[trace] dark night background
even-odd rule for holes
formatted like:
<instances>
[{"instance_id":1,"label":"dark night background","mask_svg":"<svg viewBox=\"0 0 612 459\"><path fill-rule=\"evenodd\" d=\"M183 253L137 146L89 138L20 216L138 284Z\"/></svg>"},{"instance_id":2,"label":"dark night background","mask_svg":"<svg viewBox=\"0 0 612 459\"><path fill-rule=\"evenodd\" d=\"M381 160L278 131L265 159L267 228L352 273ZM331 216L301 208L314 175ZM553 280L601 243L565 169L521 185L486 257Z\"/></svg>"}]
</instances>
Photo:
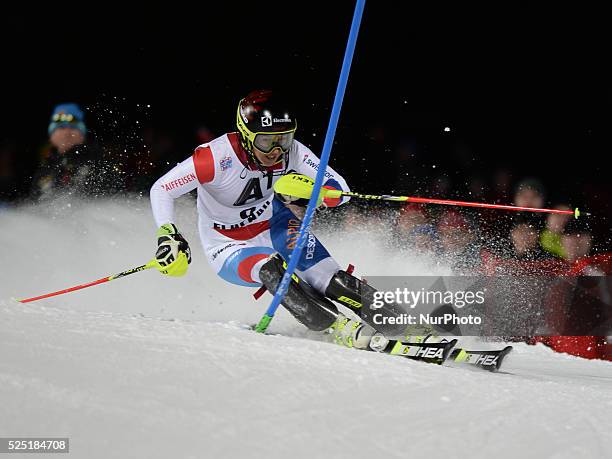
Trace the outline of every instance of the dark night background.
<instances>
[{"instance_id":1,"label":"dark night background","mask_svg":"<svg viewBox=\"0 0 612 459\"><path fill-rule=\"evenodd\" d=\"M604 11L581 3L579 7L513 5L482 6L434 3L371 1L367 2L331 160L355 190L480 200L487 198L468 193L472 179L492 189L498 169L508 170L514 182L526 176L538 177L548 189L548 206L566 200L596 213L591 220L600 247L608 246L611 188L606 160L612 145L610 133L612 92L609 66L610 30ZM193 7L144 7L134 12L98 7L85 14L6 12L1 21L3 107L0 111L1 141L16 144L19 152L18 170L26 183L39 146L45 142L48 119L54 104L74 100L87 108L87 125L98 138L125 146L126 154L141 155L152 147L144 144L142 128L170 138L173 146L163 155L169 166L187 157L198 143L195 130L205 124L216 136L234 129L236 103L249 91L259 86L291 92L299 124L297 137L319 153L323 144L354 6L352 0L336 2L202 3ZM442 179L450 184L447 195L437 196L433 182Z\"/></svg>"}]
</instances>

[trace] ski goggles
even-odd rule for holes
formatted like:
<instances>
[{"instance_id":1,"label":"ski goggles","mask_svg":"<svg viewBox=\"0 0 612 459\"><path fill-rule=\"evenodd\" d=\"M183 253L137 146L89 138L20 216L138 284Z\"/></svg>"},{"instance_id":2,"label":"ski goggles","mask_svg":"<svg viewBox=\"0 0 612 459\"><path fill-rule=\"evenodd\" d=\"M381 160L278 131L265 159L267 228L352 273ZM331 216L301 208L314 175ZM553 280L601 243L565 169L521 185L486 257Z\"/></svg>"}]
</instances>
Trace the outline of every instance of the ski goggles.
<instances>
[{"instance_id":1,"label":"ski goggles","mask_svg":"<svg viewBox=\"0 0 612 459\"><path fill-rule=\"evenodd\" d=\"M79 121L74 115L67 113L56 113L51 117L52 122L56 122L56 123L60 122L65 123L75 123Z\"/></svg>"},{"instance_id":2,"label":"ski goggles","mask_svg":"<svg viewBox=\"0 0 612 459\"><path fill-rule=\"evenodd\" d=\"M274 133L270 134L264 133L257 133L253 141L253 145L260 151L267 154L277 147L281 149L285 154L289 151L293 143L294 131L283 133Z\"/></svg>"},{"instance_id":3,"label":"ski goggles","mask_svg":"<svg viewBox=\"0 0 612 459\"><path fill-rule=\"evenodd\" d=\"M48 133L50 136L55 129L63 127L79 129L84 135L86 132L86 127L83 121L71 114L61 113L57 113L52 116L51 121L48 127Z\"/></svg>"}]
</instances>

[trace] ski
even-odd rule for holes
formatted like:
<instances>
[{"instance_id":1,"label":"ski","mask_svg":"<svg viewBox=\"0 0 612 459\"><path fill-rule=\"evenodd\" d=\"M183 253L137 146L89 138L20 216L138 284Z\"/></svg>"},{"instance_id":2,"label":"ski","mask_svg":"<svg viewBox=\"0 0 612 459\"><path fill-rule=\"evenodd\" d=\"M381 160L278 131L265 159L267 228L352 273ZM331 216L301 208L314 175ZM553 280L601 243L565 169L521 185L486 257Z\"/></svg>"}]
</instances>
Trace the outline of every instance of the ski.
<instances>
[{"instance_id":1,"label":"ski","mask_svg":"<svg viewBox=\"0 0 612 459\"><path fill-rule=\"evenodd\" d=\"M398 340L390 340L382 353L404 357L414 360L441 365L447 361L463 364L471 365L475 367L494 372L500 369L506 355L513 349L510 345L502 349L492 350L474 351L462 348L454 348L457 343L457 339L453 339L449 341L435 343L417 342L405 342ZM252 324L245 327L251 331L255 329L256 324Z\"/></svg>"},{"instance_id":2,"label":"ski","mask_svg":"<svg viewBox=\"0 0 612 459\"><path fill-rule=\"evenodd\" d=\"M440 364L444 363L449 356L453 348L458 341L454 339L448 342L432 343L416 343L397 341L391 341L384 350L385 353L401 356L416 360L432 363Z\"/></svg>"},{"instance_id":3,"label":"ski","mask_svg":"<svg viewBox=\"0 0 612 459\"><path fill-rule=\"evenodd\" d=\"M513 349L512 346L507 346L503 349L497 350L473 351L460 348L453 349L450 356L450 360L459 363L468 364L494 372L499 370L506 355Z\"/></svg>"},{"instance_id":4,"label":"ski","mask_svg":"<svg viewBox=\"0 0 612 459\"><path fill-rule=\"evenodd\" d=\"M506 346L505 348L496 350L474 351L461 348L454 348L457 342L457 338L448 342L434 343L426 343L420 342L416 343L396 341L392 341L383 352L390 354L402 356L415 360L431 363L442 364L447 361L472 365L475 367L494 372L500 369L506 355L512 350L512 346Z\"/></svg>"}]
</instances>

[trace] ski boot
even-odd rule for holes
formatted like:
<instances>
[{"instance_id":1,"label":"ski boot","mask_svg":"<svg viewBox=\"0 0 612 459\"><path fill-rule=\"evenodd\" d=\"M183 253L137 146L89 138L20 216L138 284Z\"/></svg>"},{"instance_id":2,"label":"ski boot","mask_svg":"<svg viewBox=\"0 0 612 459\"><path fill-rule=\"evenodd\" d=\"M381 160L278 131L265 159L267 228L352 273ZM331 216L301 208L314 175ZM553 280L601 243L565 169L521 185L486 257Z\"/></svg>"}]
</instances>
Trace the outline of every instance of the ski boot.
<instances>
[{"instance_id":1,"label":"ski boot","mask_svg":"<svg viewBox=\"0 0 612 459\"><path fill-rule=\"evenodd\" d=\"M423 342L426 338L430 339L440 334L461 335L455 325L447 326L443 325L431 326L423 324L406 325L401 321L385 321L381 324L381 320L375 321L375 316L379 314L383 318L400 318L408 312L396 303L386 303L380 308L373 308L374 297L377 292L375 288L346 271L340 270L333 276L328 285L325 293L327 297L349 308L371 327L379 331L390 339L411 342ZM429 314L436 316L455 312L452 305L441 305Z\"/></svg>"},{"instance_id":2,"label":"ski boot","mask_svg":"<svg viewBox=\"0 0 612 459\"><path fill-rule=\"evenodd\" d=\"M328 285L325 293L327 297L339 303L348 308L358 315L361 320L387 337L394 339L402 339L406 333L406 326L386 323L382 324L374 322L374 316L377 314L387 317L399 317L406 312L400 306L393 304L386 304L381 308L371 308L375 301L374 296L377 290L361 280L345 271L340 270L333 276Z\"/></svg>"},{"instance_id":3,"label":"ski boot","mask_svg":"<svg viewBox=\"0 0 612 459\"><path fill-rule=\"evenodd\" d=\"M390 341L385 336L363 321L351 319L340 313L334 303L317 291L295 274L293 274L288 290L281 303L297 320L313 331L326 331L333 335L335 342L343 346L360 349L368 349L378 352L384 351ZM285 272L287 264L278 253L272 255L262 267L259 274L260 279L269 292L275 292Z\"/></svg>"},{"instance_id":4,"label":"ski boot","mask_svg":"<svg viewBox=\"0 0 612 459\"><path fill-rule=\"evenodd\" d=\"M330 328L336 321L338 310L335 305L298 276L293 274L287 291L281 303L297 320L311 330L318 331L323 331ZM268 261L263 265L259 273L260 280L269 292L275 292L286 270L287 264L277 252L269 257Z\"/></svg>"},{"instance_id":5,"label":"ski boot","mask_svg":"<svg viewBox=\"0 0 612 459\"><path fill-rule=\"evenodd\" d=\"M358 320L348 318L344 314L339 313L337 319L327 331L332 334L334 339L337 344L351 348L362 349L368 349L377 352L383 351L389 343L389 340L370 326Z\"/></svg>"}]
</instances>

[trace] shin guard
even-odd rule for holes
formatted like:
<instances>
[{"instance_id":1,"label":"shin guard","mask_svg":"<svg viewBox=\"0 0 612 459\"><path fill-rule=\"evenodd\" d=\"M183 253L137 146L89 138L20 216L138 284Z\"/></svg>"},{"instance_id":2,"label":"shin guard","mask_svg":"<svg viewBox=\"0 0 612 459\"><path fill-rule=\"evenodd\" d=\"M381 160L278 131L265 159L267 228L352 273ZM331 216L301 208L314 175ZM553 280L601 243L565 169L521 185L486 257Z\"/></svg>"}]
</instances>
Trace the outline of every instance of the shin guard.
<instances>
[{"instance_id":1,"label":"shin guard","mask_svg":"<svg viewBox=\"0 0 612 459\"><path fill-rule=\"evenodd\" d=\"M333 303L311 287L310 285L293 273L288 290L281 303L296 319L310 329L316 331L322 331L327 329L334 324L338 315L337 307ZM260 280L271 293L275 292L286 270L286 264L279 254L273 254L262 267L259 273Z\"/></svg>"}]
</instances>

